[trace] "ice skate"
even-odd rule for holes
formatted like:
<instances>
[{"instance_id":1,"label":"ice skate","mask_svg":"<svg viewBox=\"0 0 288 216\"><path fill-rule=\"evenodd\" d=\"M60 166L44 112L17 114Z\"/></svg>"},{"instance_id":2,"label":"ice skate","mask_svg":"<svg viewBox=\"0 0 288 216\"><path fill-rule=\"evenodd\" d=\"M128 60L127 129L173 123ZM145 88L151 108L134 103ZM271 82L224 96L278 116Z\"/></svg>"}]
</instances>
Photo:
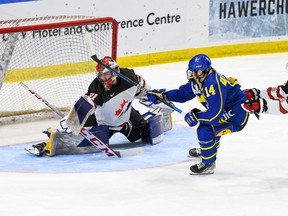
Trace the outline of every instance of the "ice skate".
<instances>
[{"instance_id":1,"label":"ice skate","mask_svg":"<svg viewBox=\"0 0 288 216\"><path fill-rule=\"evenodd\" d=\"M189 154L188 157L198 158L202 156L201 151L201 149L199 148L193 148L189 150Z\"/></svg>"},{"instance_id":2,"label":"ice skate","mask_svg":"<svg viewBox=\"0 0 288 216\"><path fill-rule=\"evenodd\" d=\"M44 142L34 145L30 146L32 147L26 148L25 149L25 150L34 155L38 156L42 156L45 152L46 143Z\"/></svg>"},{"instance_id":3,"label":"ice skate","mask_svg":"<svg viewBox=\"0 0 288 216\"><path fill-rule=\"evenodd\" d=\"M202 175L213 174L214 172L215 166L216 168L215 162L208 164L206 164L202 162L198 164L196 164L190 167L191 175Z\"/></svg>"}]
</instances>

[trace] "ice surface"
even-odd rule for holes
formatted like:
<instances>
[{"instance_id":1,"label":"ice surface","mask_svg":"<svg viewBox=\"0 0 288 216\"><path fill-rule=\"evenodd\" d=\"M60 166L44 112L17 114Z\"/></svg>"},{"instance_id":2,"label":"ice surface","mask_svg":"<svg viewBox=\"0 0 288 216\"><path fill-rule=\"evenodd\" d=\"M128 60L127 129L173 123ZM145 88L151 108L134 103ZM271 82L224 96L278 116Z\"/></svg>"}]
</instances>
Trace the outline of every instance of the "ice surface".
<instances>
[{"instance_id":1,"label":"ice surface","mask_svg":"<svg viewBox=\"0 0 288 216\"><path fill-rule=\"evenodd\" d=\"M57 128L58 122L54 120L0 126L0 162L0 215L7 216L39 215L43 216L59 215L63 216L86 215L105 215L146 216L151 215L180 216L184 215L219 216L243 216L266 215L281 216L286 214L288 199L288 147L287 143L288 135L286 128L288 120L288 115L279 116L263 115L259 121L252 115L247 126L242 132L223 136L220 146L215 174L207 176L189 176L189 167L197 161L186 158L187 150L194 145L197 145L195 137L195 128L189 128L183 120L183 116L174 111L173 116L174 129L167 133L164 143L153 146L145 146L145 153L142 155L118 159L107 158L100 153L89 155L60 156L52 158L35 158L27 153L22 149L30 143L45 139L41 132L51 126ZM288 57L288 53L278 54L212 59L213 65L220 73L238 78L244 88L256 87L261 88L277 85L285 82L288 78L285 68ZM186 82L186 72L187 62L166 64L139 68L134 69L149 81L153 88L176 88ZM201 107L198 102L191 101L184 104L174 104L185 111L189 111L192 107ZM143 111L142 107L135 102L135 107ZM113 141L124 139L118 137Z\"/></svg>"}]
</instances>

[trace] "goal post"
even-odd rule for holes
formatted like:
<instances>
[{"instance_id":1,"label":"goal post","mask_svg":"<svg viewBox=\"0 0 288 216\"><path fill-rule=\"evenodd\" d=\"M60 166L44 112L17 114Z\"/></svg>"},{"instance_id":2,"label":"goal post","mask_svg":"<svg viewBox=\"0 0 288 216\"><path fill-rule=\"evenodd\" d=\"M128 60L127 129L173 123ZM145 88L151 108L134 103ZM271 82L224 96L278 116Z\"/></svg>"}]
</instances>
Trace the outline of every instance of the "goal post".
<instances>
[{"instance_id":1,"label":"goal post","mask_svg":"<svg viewBox=\"0 0 288 216\"><path fill-rule=\"evenodd\" d=\"M0 118L30 114L34 114L37 118L42 117L42 113L50 112L44 105L38 102L21 87L20 82L26 83L29 87L37 92L45 98L52 104L60 110L64 111L69 110L75 100L86 92L90 83L95 77L95 62L90 58L91 52L85 40L88 36L91 41L94 49L99 57L110 56L117 60L117 39L118 25L116 20L110 17L97 18L82 16L49 16L45 17L41 17L13 20L0 21Z\"/></svg>"}]
</instances>

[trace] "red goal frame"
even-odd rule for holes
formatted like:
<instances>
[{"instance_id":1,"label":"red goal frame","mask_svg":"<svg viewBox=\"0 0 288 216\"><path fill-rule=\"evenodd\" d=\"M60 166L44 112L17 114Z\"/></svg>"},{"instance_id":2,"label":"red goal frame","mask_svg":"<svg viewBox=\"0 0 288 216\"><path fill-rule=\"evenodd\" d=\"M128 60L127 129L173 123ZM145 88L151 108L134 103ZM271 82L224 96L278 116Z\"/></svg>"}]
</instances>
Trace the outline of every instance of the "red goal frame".
<instances>
[{"instance_id":1,"label":"red goal frame","mask_svg":"<svg viewBox=\"0 0 288 216\"><path fill-rule=\"evenodd\" d=\"M39 30L46 29L50 29L76 26L79 25L79 26L95 24L110 23L112 24L112 50L111 57L116 60L117 58L117 49L118 23L115 19L111 17L93 18L89 18L80 20L70 21L61 21L59 22L55 21L56 16L48 16L48 17L26 18L16 20L12 20L0 21L0 34L5 34L22 32ZM1 28L1 25L14 24L14 25L21 22L26 23L24 22L35 21L48 20L50 19L55 23L36 24L32 25L20 26L14 26ZM61 16L64 18L70 16Z\"/></svg>"}]
</instances>

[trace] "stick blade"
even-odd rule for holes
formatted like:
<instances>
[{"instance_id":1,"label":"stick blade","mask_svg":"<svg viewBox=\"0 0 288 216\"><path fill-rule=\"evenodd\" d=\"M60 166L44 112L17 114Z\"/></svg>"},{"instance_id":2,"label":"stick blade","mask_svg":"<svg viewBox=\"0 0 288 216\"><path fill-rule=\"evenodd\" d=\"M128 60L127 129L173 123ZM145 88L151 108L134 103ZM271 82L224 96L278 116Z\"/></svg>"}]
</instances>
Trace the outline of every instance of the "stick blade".
<instances>
[{"instance_id":1,"label":"stick blade","mask_svg":"<svg viewBox=\"0 0 288 216\"><path fill-rule=\"evenodd\" d=\"M126 157L134 156L143 154L145 151L146 150L142 147L137 147L135 148L128 149L122 150L117 152L121 158Z\"/></svg>"},{"instance_id":2,"label":"stick blade","mask_svg":"<svg viewBox=\"0 0 288 216\"><path fill-rule=\"evenodd\" d=\"M101 61L99 59L96 54L95 54L91 56L91 59L100 64Z\"/></svg>"}]
</instances>

